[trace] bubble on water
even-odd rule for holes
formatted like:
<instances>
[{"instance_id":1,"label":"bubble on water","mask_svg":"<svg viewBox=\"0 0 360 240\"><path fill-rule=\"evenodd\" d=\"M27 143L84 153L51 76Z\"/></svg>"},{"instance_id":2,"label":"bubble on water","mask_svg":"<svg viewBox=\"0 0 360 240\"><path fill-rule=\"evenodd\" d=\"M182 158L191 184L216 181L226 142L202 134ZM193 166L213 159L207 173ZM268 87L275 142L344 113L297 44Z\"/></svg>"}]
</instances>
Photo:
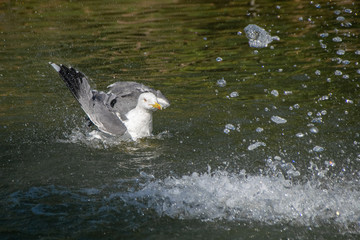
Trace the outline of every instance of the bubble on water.
<instances>
[{"instance_id":1,"label":"bubble on water","mask_svg":"<svg viewBox=\"0 0 360 240\"><path fill-rule=\"evenodd\" d=\"M204 38L202 39L206 41L207 39L207 37L202 37Z\"/></svg>"},{"instance_id":2,"label":"bubble on water","mask_svg":"<svg viewBox=\"0 0 360 240\"><path fill-rule=\"evenodd\" d=\"M303 17L299 17L298 19L299 21L303 21Z\"/></svg>"},{"instance_id":3,"label":"bubble on water","mask_svg":"<svg viewBox=\"0 0 360 240\"><path fill-rule=\"evenodd\" d=\"M314 152L320 152L324 151L324 148L320 146L315 146L313 149Z\"/></svg>"},{"instance_id":4,"label":"bubble on water","mask_svg":"<svg viewBox=\"0 0 360 240\"><path fill-rule=\"evenodd\" d=\"M339 16L335 19L338 21L345 21L345 18L343 16Z\"/></svg>"},{"instance_id":5,"label":"bubble on water","mask_svg":"<svg viewBox=\"0 0 360 240\"><path fill-rule=\"evenodd\" d=\"M335 37L331 40L334 42L342 42L342 38L338 37Z\"/></svg>"},{"instance_id":6,"label":"bubble on water","mask_svg":"<svg viewBox=\"0 0 360 240\"><path fill-rule=\"evenodd\" d=\"M356 73L357 72L359 75L360 73L360 69L357 69Z\"/></svg>"},{"instance_id":7,"label":"bubble on water","mask_svg":"<svg viewBox=\"0 0 360 240\"><path fill-rule=\"evenodd\" d=\"M320 37L324 38L329 36L329 34L327 33L322 33L321 32Z\"/></svg>"},{"instance_id":8,"label":"bubble on water","mask_svg":"<svg viewBox=\"0 0 360 240\"><path fill-rule=\"evenodd\" d=\"M231 98L234 98L239 96L239 93L235 91L233 92L231 92L230 95Z\"/></svg>"},{"instance_id":9,"label":"bubble on water","mask_svg":"<svg viewBox=\"0 0 360 240\"><path fill-rule=\"evenodd\" d=\"M301 138L305 136L303 133L300 132L296 134L296 137Z\"/></svg>"},{"instance_id":10,"label":"bubble on water","mask_svg":"<svg viewBox=\"0 0 360 240\"><path fill-rule=\"evenodd\" d=\"M294 93L291 91L286 90L285 92L284 90L284 95L290 95Z\"/></svg>"},{"instance_id":11,"label":"bubble on water","mask_svg":"<svg viewBox=\"0 0 360 240\"><path fill-rule=\"evenodd\" d=\"M344 79L349 79L350 76L346 74L341 77Z\"/></svg>"},{"instance_id":12,"label":"bubble on water","mask_svg":"<svg viewBox=\"0 0 360 240\"><path fill-rule=\"evenodd\" d=\"M243 34L241 33L243 32L239 31L238 30L237 35L241 36Z\"/></svg>"},{"instance_id":13,"label":"bubble on water","mask_svg":"<svg viewBox=\"0 0 360 240\"><path fill-rule=\"evenodd\" d=\"M220 57L217 57L216 60L218 62L220 62L224 60Z\"/></svg>"},{"instance_id":14,"label":"bubble on water","mask_svg":"<svg viewBox=\"0 0 360 240\"><path fill-rule=\"evenodd\" d=\"M336 55L344 55L345 54L345 50L340 49L339 50L338 49L336 53L338 54Z\"/></svg>"},{"instance_id":15,"label":"bubble on water","mask_svg":"<svg viewBox=\"0 0 360 240\"><path fill-rule=\"evenodd\" d=\"M347 13L351 14L352 12L352 10L350 9L344 9L344 12Z\"/></svg>"},{"instance_id":16,"label":"bubble on water","mask_svg":"<svg viewBox=\"0 0 360 240\"><path fill-rule=\"evenodd\" d=\"M264 129L260 127L257 127L256 130L256 132L261 133L259 132L263 132Z\"/></svg>"},{"instance_id":17,"label":"bubble on water","mask_svg":"<svg viewBox=\"0 0 360 240\"><path fill-rule=\"evenodd\" d=\"M283 69L279 68L281 69L278 69L278 72L283 72Z\"/></svg>"},{"instance_id":18,"label":"bubble on water","mask_svg":"<svg viewBox=\"0 0 360 240\"><path fill-rule=\"evenodd\" d=\"M355 53L356 55L360 55L360 50L356 50Z\"/></svg>"},{"instance_id":19,"label":"bubble on water","mask_svg":"<svg viewBox=\"0 0 360 240\"><path fill-rule=\"evenodd\" d=\"M276 9L280 9L282 7L278 5L277 4Z\"/></svg>"},{"instance_id":20,"label":"bubble on water","mask_svg":"<svg viewBox=\"0 0 360 240\"><path fill-rule=\"evenodd\" d=\"M223 77L222 79L217 80L217 85L220 87L225 87L226 85L226 79L225 81Z\"/></svg>"},{"instance_id":21,"label":"bubble on water","mask_svg":"<svg viewBox=\"0 0 360 240\"><path fill-rule=\"evenodd\" d=\"M339 70L337 70L333 73L337 76L341 76L342 74L343 73Z\"/></svg>"},{"instance_id":22,"label":"bubble on water","mask_svg":"<svg viewBox=\"0 0 360 240\"><path fill-rule=\"evenodd\" d=\"M355 102L353 100L347 99L346 98L345 103L353 104Z\"/></svg>"},{"instance_id":23,"label":"bubble on water","mask_svg":"<svg viewBox=\"0 0 360 240\"><path fill-rule=\"evenodd\" d=\"M267 145L263 142L256 142L248 146L248 150L250 151L254 150L259 147L261 146L265 146Z\"/></svg>"},{"instance_id":24,"label":"bubble on water","mask_svg":"<svg viewBox=\"0 0 360 240\"><path fill-rule=\"evenodd\" d=\"M319 4L315 4L315 7L319 9L321 8L321 5Z\"/></svg>"},{"instance_id":25,"label":"bubble on water","mask_svg":"<svg viewBox=\"0 0 360 240\"><path fill-rule=\"evenodd\" d=\"M322 110L320 113L322 114L320 115L324 115L323 116L327 114L327 111L326 110Z\"/></svg>"},{"instance_id":26,"label":"bubble on water","mask_svg":"<svg viewBox=\"0 0 360 240\"><path fill-rule=\"evenodd\" d=\"M277 116L272 116L271 118L271 122L272 121L277 124L283 124L287 122L287 120L281 117Z\"/></svg>"},{"instance_id":27,"label":"bubble on water","mask_svg":"<svg viewBox=\"0 0 360 240\"><path fill-rule=\"evenodd\" d=\"M311 133L318 133L319 131L319 129L318 128L314 126L315 127L311 127L310 130Z\"/></svg>"},{"instance_id":28,"label":"bubble on water","mask_svg":"<svg viewBox=\"0 0 360 240\"><path fill-rule=\"evenodd\" d=\"M315 73L316 75L320 76L321 75L321 71L320 70L316 70Z\"/></svg>"},{"instance_id":29,"label":"bubble on water","mask_svg":"<svg viewBox=\"0 0 360 240\"><path fill-rule=\"evenodd\" d=\"M350 64L350 61L348 60L342 60L342 64L346 65Z\"/></svg>"},{"instance_id":30,"label":"bubble on water","mask_svg":"<svg viewBox=\"0 0 360 240\"><path fill-rule=\"evenodd\" d=\"M272 90L271 93L273 96L278 97L279 96L279 92L276 90Z\"/></svg>"},{"instance_id":31,"label":"bubble on water","mask_svg":"<svg viewBox=\"0 0 360 240\"><path fill-rule=\"evenodd\" d=\"M266 47L274 40L278 41L280 38L276 36L272 36L264 29L254 24L249 24L244 28L246 35L249 40L249 46L251 47L258 48L262 48Z\"/></svg>"},{"instance_id":32,"label":"bubble on water","mask_svg":"<svg viewBox=\"0 0 360 240\"><path fill-rule=\"evenodd\" d=\"M339 15L341 14L341 11L340 10L336 10L335 9L334 14Z\"/></svg>"}]
</instances>

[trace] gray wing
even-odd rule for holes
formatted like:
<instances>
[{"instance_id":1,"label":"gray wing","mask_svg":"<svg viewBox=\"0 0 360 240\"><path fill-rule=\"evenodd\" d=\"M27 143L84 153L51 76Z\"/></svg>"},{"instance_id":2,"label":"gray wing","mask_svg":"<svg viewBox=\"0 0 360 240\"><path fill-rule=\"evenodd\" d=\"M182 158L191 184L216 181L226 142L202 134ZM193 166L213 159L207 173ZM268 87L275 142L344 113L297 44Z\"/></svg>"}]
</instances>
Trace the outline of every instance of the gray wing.
<instances>
[{"instance_id":1,"label":"gray wing","mask_svg":"<svg viewBox=\"0 0 360 240\"><path fill-rule=\"evenodd\" d=\"M112 105L113 109L121 114L126 113L132 109L136 107L138 98L139 98L140 94L147 92L152 92L157 98L162 108L166 108L170 105L170 101L158 90L151 88L139 83L135 82L123 81L125 82L116 82L108 86L109 90L108 94L113 94L117 96L115 104Z\"/></svg>"},{"instance_id":2,"label":"gray wing","mask_svg":"<svg viewBox=\"0 0 360 240\"><path fill-rule=\"evenodd\" d=\"M108 94L103 92L99 92L91 89L87 77L82 73L73 68L69 68L63 65L57 65L53 63L50 63L53 68L57 71L71 92L80 104L85 113L87 114L90 119L101 131L114 135L123 135L127 130L125 126L122 122L117 116L115 112L110 109L109 105L115 98L116 100L116 95L112 94Z\"/></svg>"}]
</instances>

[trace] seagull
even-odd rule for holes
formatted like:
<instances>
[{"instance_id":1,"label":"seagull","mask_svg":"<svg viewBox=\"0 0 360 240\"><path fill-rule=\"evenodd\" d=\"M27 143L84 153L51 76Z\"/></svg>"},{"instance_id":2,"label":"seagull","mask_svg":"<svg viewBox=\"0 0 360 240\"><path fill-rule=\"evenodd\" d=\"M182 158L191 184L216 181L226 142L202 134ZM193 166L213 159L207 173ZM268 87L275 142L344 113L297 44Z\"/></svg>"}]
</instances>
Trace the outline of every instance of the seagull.
<instances>
[{"instance_id":1,"label":"seagull","mask_svg":"<svg viewBox=\"0 0 360 240\"><path fill-rule=\"evenodd\" d=\"M91 88L88 78L81 72L74 68L49 62L49 63L59 74L62 79L91 121L101 131L113 136L120 136L126 138L130 138L135 141L140 138L151 136L152 132L152 113L157 110L161 110L170 106L170 102L159 90L155 90L140 83L127 81L116 82L108 86L108 92L98 91Z\"/></svg>"}]
</instances>

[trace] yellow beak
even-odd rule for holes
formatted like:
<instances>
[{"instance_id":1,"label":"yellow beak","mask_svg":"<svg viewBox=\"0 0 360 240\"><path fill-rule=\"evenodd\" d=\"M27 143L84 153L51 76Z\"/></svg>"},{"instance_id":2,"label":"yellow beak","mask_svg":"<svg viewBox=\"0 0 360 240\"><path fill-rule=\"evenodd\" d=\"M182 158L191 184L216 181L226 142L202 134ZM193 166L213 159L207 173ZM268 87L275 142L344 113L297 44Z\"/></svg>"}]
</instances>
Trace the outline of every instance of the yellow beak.
<instances>
[{"instance_id":1,"label":"yellow beak","mask_svg":"<svg viewBox=\"0 0 360 240\"><path fill-rule=\"evenodd\" d=\"M150 105L153 106L155 108L160 109L158 110L162 110L162 108L160 104L156 102L157 103Z\"/></svg>"}]
</instances>

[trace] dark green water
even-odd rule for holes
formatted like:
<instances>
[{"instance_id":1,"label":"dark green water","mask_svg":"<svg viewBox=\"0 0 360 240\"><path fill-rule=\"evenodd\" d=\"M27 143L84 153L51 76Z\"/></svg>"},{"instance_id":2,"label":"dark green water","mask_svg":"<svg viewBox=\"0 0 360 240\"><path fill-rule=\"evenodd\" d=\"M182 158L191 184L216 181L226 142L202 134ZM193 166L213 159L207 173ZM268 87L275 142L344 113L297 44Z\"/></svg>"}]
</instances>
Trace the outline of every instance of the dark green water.
<instances>
[{"instance_id":1,"label":"dark green water","mask_svg":"<svg viewBox=\"0 0 360 240\"><path fill-rule=\"evenodd\" d=\"M355 1L255 1L251 4L245 1L91 1L4 1L0 2L0 212L0 238L5 239L283 239L356 239L360 237L360 96L360 76L359 3ZM154 137L131 143L117 142L113 139L92 139L90 133L94 130L86 126L85 115L53 69L48 65L49 61L73 66L85 73L96 89L105 90L108 85L118 80L136 81L161 90L173 104L167 109L154 114ZM250 48L244 29L249 24L256 24L281 40L271 42L267 48ZM222 78L227 82L223 88L216 83ZM235 130L225 131L226 124L232 124Z\"/></svg>"}]
</instances>

